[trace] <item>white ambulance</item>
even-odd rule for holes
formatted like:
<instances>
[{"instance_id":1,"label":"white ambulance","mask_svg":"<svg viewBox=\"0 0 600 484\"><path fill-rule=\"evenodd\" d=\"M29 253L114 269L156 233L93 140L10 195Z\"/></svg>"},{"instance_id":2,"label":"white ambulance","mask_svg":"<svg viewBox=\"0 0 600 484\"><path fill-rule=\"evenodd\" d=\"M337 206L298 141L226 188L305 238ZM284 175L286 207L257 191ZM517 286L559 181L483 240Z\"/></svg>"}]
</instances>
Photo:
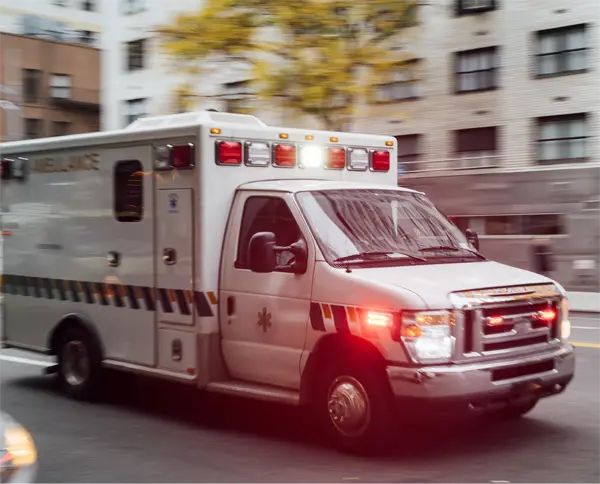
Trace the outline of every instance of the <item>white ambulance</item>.
<instances>
[{"instance_id":1,"label":"white ambulance","mask_svg":"<svg viewBox=\"0 0 600 484\"><path fill-rule=\"evenodd\" d=\"M57 355L57 376L67 393L89 399L98 391L103 367L168 378L211 391L312 407L322 426L342 449L369 450L385 447L394 433L393 418L411 408L469 408L514 417L530 411L539 399L562 392L574 376L574 353L567 341L569 326L564 288L546 277L490 261L478 252L477 234L464 235L421 193L397 187L397 146L393 137L269 127L253 116L213 112L202 112L141 119L122 130L2 144L2 203L4 240L4 333L6 346Z\"/></svg>"}]
</instances>

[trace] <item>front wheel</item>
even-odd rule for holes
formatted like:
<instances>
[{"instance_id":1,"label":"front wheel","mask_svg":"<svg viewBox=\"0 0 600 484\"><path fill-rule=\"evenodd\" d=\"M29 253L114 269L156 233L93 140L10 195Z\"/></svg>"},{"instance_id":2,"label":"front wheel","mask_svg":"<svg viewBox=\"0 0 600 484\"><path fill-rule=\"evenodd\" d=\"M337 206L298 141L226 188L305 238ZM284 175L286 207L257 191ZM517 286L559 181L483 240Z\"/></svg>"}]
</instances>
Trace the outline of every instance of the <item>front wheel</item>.
<instances>
[{"instance_id":1,"label":"front wheel","mask_svg":"<svg viewBox=\"0 0 600 484\"><path fill-rule=\"evenodd\" d=\"M93 400L98 396L100 385L101 361L100 350L94 339L82 328L75 326L66 330L62 336L58 351L58 380L62 390L71 397L84 400Z\"/></svg>"},{"instance_id":2,"label":"front wheel","mask_svg":"<svg viewBox=\"0 0 600 484\"><path fill-rule=\"evenodd\" d=\"M351 453L369 454L387 452L393 440L395 415L393 401L393 396L384 372L350 363L331 363L320 376L314 402L318 422L329 438L338 448Z\"/></svg>"}]
</instances>

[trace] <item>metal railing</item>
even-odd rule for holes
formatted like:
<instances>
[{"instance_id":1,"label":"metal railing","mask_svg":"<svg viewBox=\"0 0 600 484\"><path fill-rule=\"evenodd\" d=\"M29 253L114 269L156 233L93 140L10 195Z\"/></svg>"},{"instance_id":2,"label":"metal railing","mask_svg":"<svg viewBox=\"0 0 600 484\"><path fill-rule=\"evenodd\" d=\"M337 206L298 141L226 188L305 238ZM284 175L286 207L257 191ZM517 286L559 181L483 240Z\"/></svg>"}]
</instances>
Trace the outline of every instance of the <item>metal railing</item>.
<instances>
[{"instance_id":1,"label":"metal railing","mask_svg":"<svg viewBox=\"0 0 600 484\"><path fill-rule=\"evenodd\" d=\"M466 156L433 160L424 160L405 161L400 159L398 163L398 176L409 176L413 174L429 173L446 171L467 170L492 169L501 167L501 160L499 155L488 155L484 156Z\"/></svg>"}]
</instances>

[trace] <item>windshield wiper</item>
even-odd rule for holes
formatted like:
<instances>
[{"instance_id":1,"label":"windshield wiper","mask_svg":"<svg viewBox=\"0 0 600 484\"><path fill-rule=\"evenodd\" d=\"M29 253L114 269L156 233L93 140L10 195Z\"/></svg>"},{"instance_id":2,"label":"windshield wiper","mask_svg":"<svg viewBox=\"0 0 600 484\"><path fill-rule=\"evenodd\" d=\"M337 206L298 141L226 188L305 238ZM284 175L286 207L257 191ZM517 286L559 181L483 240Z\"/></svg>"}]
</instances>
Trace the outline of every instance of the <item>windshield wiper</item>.
<instances>
[{"instance_id":1,"label":"windshield wiper","mask_svg":"<svg viewBox=\"0 0 600 484\"><path fill-rule=\"evenodd\" d=\"M333 261L335 263L348 261L360 259L365 259L378 258L382 256L386 256L398 254L411 258L411 259L426 262L427 259L417 256L410 254L400 252L396 251L366 251L338 258Z\"/></svg>"},{"instance_id":2,"label":"windshield wiper","mask_svg":"<svg viewBox=\"0 0 600 484\"><path fill-rule=\"evenodd\" d=\"M439 251L454 251L452 252L466 251L470 253L483 260L488 260L483 255L473 250L466 248L462 248L451 246L439 245L441 246L432 246L419 249L420 252Z\"/></svg>"}]
</instances>

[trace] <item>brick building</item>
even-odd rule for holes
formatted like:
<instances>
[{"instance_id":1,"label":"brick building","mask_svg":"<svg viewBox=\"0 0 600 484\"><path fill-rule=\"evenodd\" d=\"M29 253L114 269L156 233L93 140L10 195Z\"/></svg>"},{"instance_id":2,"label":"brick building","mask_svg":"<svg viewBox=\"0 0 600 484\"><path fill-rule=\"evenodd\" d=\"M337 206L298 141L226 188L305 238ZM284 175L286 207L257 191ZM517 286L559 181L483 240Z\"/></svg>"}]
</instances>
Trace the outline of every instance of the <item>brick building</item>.
<instances>
[{"instance_id":1,"label":"brick building","mask_svg":"<svg viewBox=\"0 0 600 484\"><path fill-rule=\"evenodd\" d=\"M8 33L0 33L1 69L0 78L2 106L0 135L2 141L24 138L35 138L88 132L99 130L100 94L100 51L94 47Z\"/></svg>"}]
</instances>

